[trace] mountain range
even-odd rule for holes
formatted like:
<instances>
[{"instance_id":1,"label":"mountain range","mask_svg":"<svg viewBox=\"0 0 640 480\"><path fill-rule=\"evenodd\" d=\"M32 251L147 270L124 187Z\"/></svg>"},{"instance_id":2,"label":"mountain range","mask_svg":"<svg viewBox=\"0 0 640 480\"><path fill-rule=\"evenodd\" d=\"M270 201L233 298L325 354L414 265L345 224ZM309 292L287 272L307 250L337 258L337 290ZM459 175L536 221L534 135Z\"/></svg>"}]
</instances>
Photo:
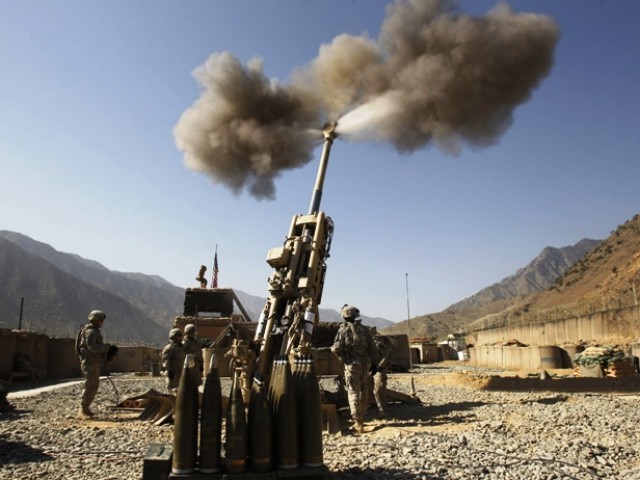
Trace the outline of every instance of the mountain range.
<instances>
[{"instance_id":1,"label":"mountain range","mask_svg":"<svg viewBox=\"0 0 640 480\"><path fill-rule=\"evenodd\" d=\"M450 306L442 312L419 316L384 329L383 333L409 333L413 337L440 339L448 333L467 332L493 325L510 318L517 318L520 323L575 316L599 310L610 310L615 313L616 308L638 305L638 290L640 286L640 213L612 231L610 236L603 241L584 239L572 246L558 249L547 247L525 267L519 270L513 275L480 291L474 295Z\"/></svg>"},{"instance_id":2,"label":"mountain range","mask_svg":"<svg viewBox=\"0 0 640 480\"><path fill-rule=\"evenodd\" d=\"M185 290L156 275L113 271L96 261L83 258L75 254L60 252L51 246L16 232L0 231L0 299L0 328L22 328L47 334L53 337L73 337L81 324L85 323L88 312L96 308L108 311L108 327L104 333L110 340L121 344L132 343L163 344L175 317L182 313ZM265 304L266 299L233 289L251 319L256 320ZM322 322L341 321L339 312L328 309L319 309ZM383 327L393 324L388 319L363 317L363 321L372 326ZM22 325L19 317L22 303Z\"/></svg>"},{"instance_id":3,"label":"mountain range","mask_svg":"<svg viewBox=\"0 0 640 480\"><path fill-rule=\"evenodd\" d=\"M25 299L23 328L63 337L72 336L89 311L99 305L109 312L109 335L112 341L155 344L163 343L176 315L181 314L185 291L156 275L112 271L96 261L86 259L74 254L60 252L51 246L15 232L0 231L0 324L0 328L16 328L21 298ZM417 316L399 323L380 318L363 317L363 322L387 334L407 333L411 336L439 340L454 332L465 331L487 318L503 315L523 314L531 309L584 306L585 302L611 302L623 295L637 300L635 285L640 278L640 218L637 216L620 226L605 240L582 239L573 245L560 248L546 247L528 264L511 275L448 307L444 311ZM266 299L234 289L243 306L253 320L257 319ZM339 311L320 309L320 319L326 322L341 322Z\"/></svg>"}]
</instances>

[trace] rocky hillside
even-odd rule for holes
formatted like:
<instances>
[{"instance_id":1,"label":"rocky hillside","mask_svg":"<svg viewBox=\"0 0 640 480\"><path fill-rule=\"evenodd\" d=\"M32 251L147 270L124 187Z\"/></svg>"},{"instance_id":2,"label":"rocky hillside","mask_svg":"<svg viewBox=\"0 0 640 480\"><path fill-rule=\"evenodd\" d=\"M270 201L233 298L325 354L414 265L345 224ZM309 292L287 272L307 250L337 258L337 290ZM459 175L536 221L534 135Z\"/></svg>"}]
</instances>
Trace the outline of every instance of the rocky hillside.
<instances>
[{"instance_id":1,"label":"rocky hillside","mask_svg":"<svg viewBox=\"0 0 640 480\"><path fill-rule=\"evenodd\" d=\"M117 295L83 281L39 257L29 254L10 241L0 237L0 284L4 285L0 292L0 325L4 328L18 328L20 320L20 311L21 299L24 298L22 328L58 337L74 337L78 329L86 320L88 312L97 307L103 308L109 313L104 329L106 340L127 343L136 338L148 343L161 343L166 336L166 329L158 324L144 312Z\"/></svg>"},{"instance_id":2,"label":"rocky hillside","mask_svg":"<svg viewBox=\"0 0 640 480\"><path fill-rule=\"evenodd\" d=\"M544 291L548 288L572 266L602 242L598 240L583 239L574 245L560 248L547 247L525 267L520 269L514 274L480 291L474 295L452 305L447 308L446 312L482 312L487 306L491 311L504 306L504 300L510 301L515 298L533 293Z\"/></svg>"},{"instance_id":3,"label":"rocky hillside","mask_svg":"<svg viewBox=\"0 0 640 480\"><path fill-rule=\"evenodd\" d=\"M565 274L557 279L547 290L524 297L515 302L506 309L496 314L486 316L469 326L469 328L491 322L497 317L513 315L521 316L525 322L537 318L569 316L594 311L628 306L637 304L640 285L640 215L636 215L612 232L611 236L600 244L583 258L575 263ZM528 312L536 312L535 316Z\"/></svg>"},{"instance_id":4,"label":"rocky hillside","mask_svg":"<svg viewBox=\"0 0 640 480\"><path fill-rule=\"evenodd\" d=\"M506 310L520 299L534 293L544 291L588 253L600 244L599 240L584 239L573 245L560 248L547 247L526 266L520 269L515 273L467 298L450 306L443 312L419 316L409 321L404 321L382 331L386 333L406 333L410 331L410 336L442 340L450 333L464 331L469 324L482 317Z\"/></svg>"}]
</instances>

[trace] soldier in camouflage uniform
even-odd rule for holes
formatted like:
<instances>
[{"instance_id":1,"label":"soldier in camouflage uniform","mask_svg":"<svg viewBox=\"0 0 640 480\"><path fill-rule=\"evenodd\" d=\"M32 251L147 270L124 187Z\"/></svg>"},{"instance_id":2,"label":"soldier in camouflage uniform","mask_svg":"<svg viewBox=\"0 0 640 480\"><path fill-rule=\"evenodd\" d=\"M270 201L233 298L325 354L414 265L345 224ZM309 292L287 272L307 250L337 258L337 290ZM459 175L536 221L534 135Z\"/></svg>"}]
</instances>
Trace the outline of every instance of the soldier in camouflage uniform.
<instances>
[{"instance_id":1,"label":"soldier in camouflage uniform","mask_svg":"<svg viewBox=\"0 0 640 480\"><path fill-rule=\"evenodd\" d=\"M359 315L359 311L355 306L345 305L342 309L342 315L344 322L340 326L331 349L344 363L344 372L350 410L354 423L354 428L359 434L364 431L363 421L367 407L368 389L371 383L370 376L370 368L374 351L373 341L369 329L356 320Z\"/></svg>"},{"instance_id":2,"label":"soldier in camouflage uniform","mask_svg":"<svg viewBox=\"0 0 640 480\"><path fill-rule=\"evenodd\" d=\"M79 357L82 371L85 381L81 399L81 404L78 416L84 418L88 418L94 415L90 408L99 388L101 369L107 357L109 350L115 347L104 343L101 332L101 328L107 315L98 310L90 311L88 318L89 322L83 326L78 334L76 341L76 351Z\"/></svg>"},{"instance_id":3,"label":"soldier in camouflage uniform","mask_svg":"<svg viewBox=\"0 0 640 480\"><path fill-rule=\"evenodd\" d=\"M162 349L161 357L163 374L167 379L167 388L169 392L177 390L180 380L186 355L186 351L182 341L183 335L181 329L175 328L170 330L169 335L169 340Z\"/></svg>"},{"instance_id":4,"label":"soldier in camouflage uniform","mask_svg":"<svg viewBox=\"0 0 640 480\"><path fill-rule=\"evenodd\" d=\"M184 331L184 338L183 343L186 353L194 355L195 366L200 373L198 380L198 385L202 384L202 378L204 370L204 361L202 348L196 336L195 324L186 324Z\"/></svg>"},{"instance_id":5,"label":"soldier in camouflage uniform","mask_svg":"<svg viewBox=\"0 0 640 480\"><path fill-rule=\"evenodd\" d=\"M377 406L380 418L386 417L387 413L387 396L386 392L387 386L387 373L391 363L392 345L390 340L386 337L377 333L374 328L373 342L377 352L376 359L373 365L373 391Z\"/></svg>"}]
</instances>

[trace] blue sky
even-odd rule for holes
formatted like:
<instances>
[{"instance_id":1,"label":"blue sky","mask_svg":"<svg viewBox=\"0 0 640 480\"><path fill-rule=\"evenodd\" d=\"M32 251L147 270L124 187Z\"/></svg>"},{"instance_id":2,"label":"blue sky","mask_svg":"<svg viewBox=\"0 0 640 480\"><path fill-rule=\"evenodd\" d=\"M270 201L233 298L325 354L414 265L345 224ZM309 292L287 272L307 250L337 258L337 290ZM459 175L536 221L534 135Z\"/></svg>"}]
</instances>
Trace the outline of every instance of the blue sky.
<instances>
[{"instance_id":1,"label":"blue sky","mask_svg":"<svg viewBox=\"0 0 640 480\"><path fill-rule=\"evenodd\" d=\"M320 47L343 33L377 38L387 2L367 0L307 2L205 1L0 1L0 229L16 231L70 253L96 260L111 269L156 274L181 287L193 286L200 263L211 265L217 243L221 285L261 296L267 296L267 251L282 244L293 216L308 210L320 152L308 164L276 178L276 200L257 200L246 192L235 193L186 167L172 133L182 113L198 99L201 89L191 73L214 53L228 51L244 63L256 56L262 58L265 75L282 84L289 82L292 72L317 58ZM527 102L516 108L511 126L496 145L480 149L464 148L459 156L445 155L432 145L404 155L385 144L335 140L328 167L321 209L334 219L335 231L321 307L339 309L345 302L357 305L363 314L397 321L407 319L407 278L411 316L437 312L516 272L547 246L569 246L584 238L602 239L639 211L640 145L640 64L638 60L640 1L542 0L508 2L516 12L528 11L550 15L561 29L553 68ZM459 3L460 11L482 16L495 2L469 1Z\"/></svg>"}]
</instances>

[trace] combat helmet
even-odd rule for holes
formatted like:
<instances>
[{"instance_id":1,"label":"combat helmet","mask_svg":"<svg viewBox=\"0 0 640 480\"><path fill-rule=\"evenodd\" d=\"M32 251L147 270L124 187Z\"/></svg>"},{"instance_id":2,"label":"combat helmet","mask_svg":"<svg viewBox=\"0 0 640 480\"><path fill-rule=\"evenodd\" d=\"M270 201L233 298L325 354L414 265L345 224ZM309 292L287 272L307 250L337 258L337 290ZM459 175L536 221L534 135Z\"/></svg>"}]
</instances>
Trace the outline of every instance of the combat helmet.
<instances>
[{"instance_id":1,"label":"combat helmet","mask_svg":"<svg viewBox=\"0 0 640 480\"><path fill-rule=\"evenodd\" d=\"M178 328L174 328L170 330L169 335L169 339L172 340L178 335L182 336L182 331Z\"/></svg>"},{"instance_id":2,"label":"combat helmet","mask_svg":"<svg viewBox=\"0 0 640 480\"><path fill-rule=\"evenodd\" d=\"M359 309L352 305L346 304L342 307L341 313L342 317L345 321L353 321L358 317L360 313Z\"/></svg>"},{"instance_id":3,"label":"combat helmet","mask_svg":"<svg viewBox=\"0 0 640 480\"><path fill-rule=\"evenodd\" d=\"M193 324L187 324L184 329L184 333L186 334L188 333L195 332L195 325Z\"/></svg>"},{"instance_id":4,"label":"combat helmet","mask_svg":"<svg viewBox=\"0 0 640 480\"><path fill-rule=\"evenodd\" d=\"M89 313L88 318L89 321L98 320L104 320L106 319L106 315L103 311L99 310L94 310Z\"/></svg>"}]
</instances>

